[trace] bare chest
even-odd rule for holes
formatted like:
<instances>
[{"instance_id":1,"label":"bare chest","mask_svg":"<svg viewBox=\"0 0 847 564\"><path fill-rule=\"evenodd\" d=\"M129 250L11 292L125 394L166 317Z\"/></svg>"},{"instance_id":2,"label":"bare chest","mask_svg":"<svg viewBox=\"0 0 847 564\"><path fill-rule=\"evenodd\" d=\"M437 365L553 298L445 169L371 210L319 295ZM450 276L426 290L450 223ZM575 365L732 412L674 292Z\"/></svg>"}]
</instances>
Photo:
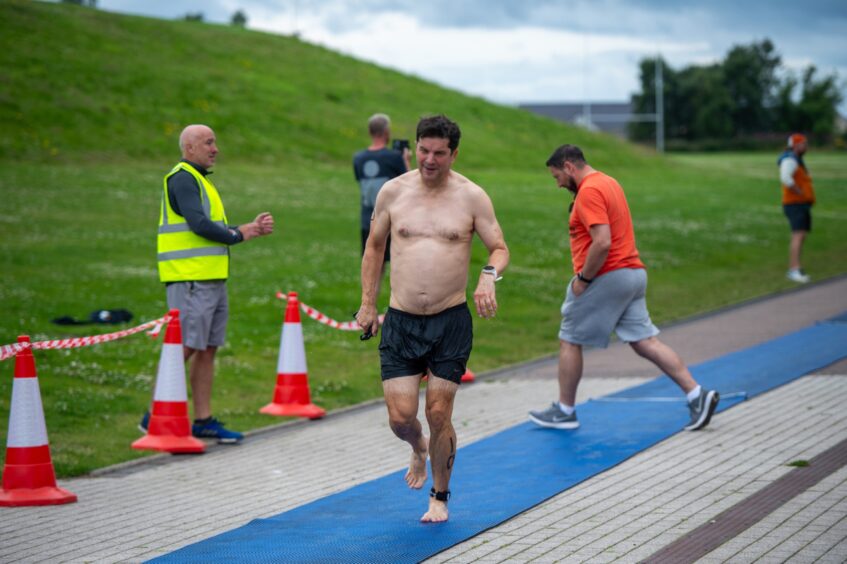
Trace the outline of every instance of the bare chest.
<instances>
[{"instance_id":1,"label":"bare chest","mask_svg":"<svg viewBox=\"0 0 847 564\"><path fill-rule=\"evenodd\" d=\"M398 202L398 206L392 211L392 234L397 237L408 240L417 239L429 239L447 242L463 242L472 238L473 230L473 217L464 207L460 198L451 198L438 201L429 201L418 199L412 199L402 202Z\"/></svg>"}]
</instances>

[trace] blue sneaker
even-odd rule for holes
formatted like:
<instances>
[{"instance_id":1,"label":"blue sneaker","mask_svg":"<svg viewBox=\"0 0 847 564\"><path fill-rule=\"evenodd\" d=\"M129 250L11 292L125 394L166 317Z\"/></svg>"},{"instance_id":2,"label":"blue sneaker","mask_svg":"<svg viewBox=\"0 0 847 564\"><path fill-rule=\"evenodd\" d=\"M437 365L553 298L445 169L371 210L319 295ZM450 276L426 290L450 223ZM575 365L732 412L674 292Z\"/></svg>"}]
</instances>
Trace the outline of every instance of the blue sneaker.
<instances>
[{"instance_id":1,"label":"blue sneaker","mask_svg":"<svg viewBox=\"0 0 847 564\"><path fill-rule=\"evenodd\" d=\"M196 419L192 426L192 433L194 437L201 438L210 438L217 439L217 442L223 444L235 444L240 442L243 438L243 434L226 429L220 421L213 417L210 417L204 422L198 424Z\"/></svg>"},{"instance_id":2,"label":"blue sneaker","mask_svg":"<svg viewBox=\"0 0 847 564\"><path fill-rule=\"evenodd\" d=\"M150 418L150 410L146 410L138 426L138 428L142 433L146 434L148 430Z\"/></svg>"}]
</instances>

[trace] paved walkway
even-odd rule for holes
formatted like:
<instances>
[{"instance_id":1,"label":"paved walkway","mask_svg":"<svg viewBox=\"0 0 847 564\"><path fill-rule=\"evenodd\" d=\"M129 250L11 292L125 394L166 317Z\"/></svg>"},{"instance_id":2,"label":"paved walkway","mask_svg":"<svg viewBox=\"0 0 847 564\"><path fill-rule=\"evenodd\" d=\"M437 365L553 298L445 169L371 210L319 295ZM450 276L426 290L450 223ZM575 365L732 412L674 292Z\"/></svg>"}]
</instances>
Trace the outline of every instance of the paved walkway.
<instances>
[{"instance_id":1,"label":"paved walkway","mask_svg":"<svg viewBox=\"0 0 847 564\"><path fill-rule=\"evenodd\" d=\"M796 471L789 463L847 450L847 362L842 362L718 414L705 432L678 434L501 525L433 557L432 562L574 562L641 562L683 538L695 542L688 552L666 552L681 561L694 561L701 531L732 507L745 509L758 492ZM407 447L392 437L381 401L334 413L320 421L298 421L252 433L240 447L213 447L203 456L161 455L95 473L90 477L61 481L61 485L79 495L79 503L54 507L0 509L0 562L138 562L261 518L270 516L405 467L408 457ZM700 562L847 562L847 467L841 467L786 501L700 558ZM847 311L847 276L667 327L661 337L692 364L766 341ZM554 359L545 359L484 375L460 391L454 418L460 447L525 420L527 410L548 404L556 393ZM586 375L580 390L580 402L646 381L658 371L619 343L586 355Z\"/></svg>"}]
</instances>

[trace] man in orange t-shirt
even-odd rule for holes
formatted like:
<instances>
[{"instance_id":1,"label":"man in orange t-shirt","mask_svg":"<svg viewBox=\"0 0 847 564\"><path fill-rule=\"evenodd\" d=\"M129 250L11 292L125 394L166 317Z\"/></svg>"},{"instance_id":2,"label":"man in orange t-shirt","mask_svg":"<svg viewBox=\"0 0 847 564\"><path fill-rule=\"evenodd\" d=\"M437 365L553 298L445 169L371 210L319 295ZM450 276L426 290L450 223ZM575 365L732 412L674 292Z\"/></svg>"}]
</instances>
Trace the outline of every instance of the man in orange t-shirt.
<instances>
[{"instance_id":1,"label":"man in orange t-shirt","mask_svg":"<svg viewBox=\"0 0 847 564\"><path fill-rule=\"evenodd\" d=\"M702 388L676 353L655 336L660 332L651 321L646 305L647 274L636 247L631 215L623 190L616 180L594 169L587 163L581 149L573 145L563 145L556 150L546 163L558 186L567 189L575 194L569 221L571 249L575 275L570 281L562 310L563 320L559 331L560 344L558 378L559 382L559 398L546 410L530 412L529 419L540 426L561 429L574 429L579 427L574 405L583 366L582 346L608 347L611 332L615 331L621 341L627 342L637 354L651 361L673 380L687 396L691 418L685 430L697 430L707 426L719 400L718 391Z\"/></svg>"}]
</instances>

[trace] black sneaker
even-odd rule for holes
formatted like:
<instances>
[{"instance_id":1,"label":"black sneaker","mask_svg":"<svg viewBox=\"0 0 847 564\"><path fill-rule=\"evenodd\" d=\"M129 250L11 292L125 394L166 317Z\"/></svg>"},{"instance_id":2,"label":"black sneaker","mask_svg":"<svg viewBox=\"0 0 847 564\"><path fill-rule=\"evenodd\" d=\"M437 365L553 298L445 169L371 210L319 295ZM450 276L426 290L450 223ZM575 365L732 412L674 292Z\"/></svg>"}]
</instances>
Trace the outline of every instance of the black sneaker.
<instances>
[{"instance_id":1,"label":"black sneaker","mask_svg":"<svg viewBox=\"0 0 847 564\"><path fill-rule=\"evenodd\" d=\"M689 424L685 427L685 430L693 431L701 429L707 426L719 402L719 395L717 391L711 390L701 389L701 394L694 400L689 402L689 406L691 417Z\"/></svg>"},{"instance_id":2,"label":"black sneaker","mask_svg":"<svg viewBox=\"0 0 847 564\"><path fill-rule=\"evenodd\" d=\"M569 415L564 413L557 402L553 402L549 408L543 411L533 411L529 412L529 419L537 425L548 428L563 429L575 429L579 427L579 423L575 411Z\"/></svg>"}]
</instances>

